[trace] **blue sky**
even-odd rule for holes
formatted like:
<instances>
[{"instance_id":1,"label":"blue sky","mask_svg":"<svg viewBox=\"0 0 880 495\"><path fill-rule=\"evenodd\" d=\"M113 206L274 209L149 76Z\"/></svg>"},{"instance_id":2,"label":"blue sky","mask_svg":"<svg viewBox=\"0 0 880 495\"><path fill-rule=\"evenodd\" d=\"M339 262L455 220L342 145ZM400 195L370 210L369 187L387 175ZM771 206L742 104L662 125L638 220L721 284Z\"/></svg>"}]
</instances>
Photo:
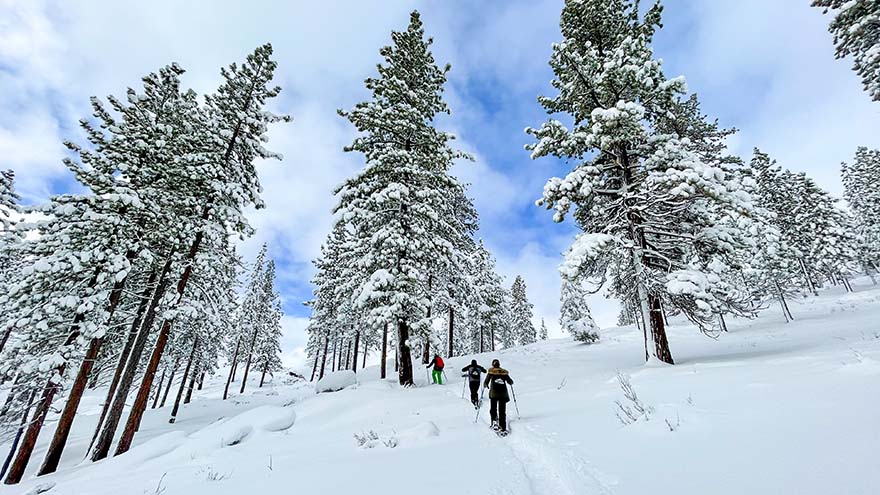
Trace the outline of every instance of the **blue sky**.
<instances>
[{"instance_id":1,"label":"blue sky","mask_svg":"<svg viewBox=\"0 0 880 495\"><path fill-rule=\"evenodd\" d=\"M453 64L446 95L454 114L439 124L458 135L458 145L477 156L476 162L457 165L455 173L472 184L471 191L481 216L481 236L498 258L500 270L511 280L519 272L525 277L538 320L545 317L552 334L558 332L558 264L575 231L570 223L554 224L549 213L534 206L546 179L566 172L566 164L552 160L531 161L522 146L529 141L522 129L540 124L546 117L535 98L550 91L552 74L547 64L551 43L559 40L558 20L562 1L506 0L428 2L390 1L303 2L161 1L148 2L0 0L0 167L15 169L25 201L34 202L75 187L61 164L63 139L81 140L76 121L89 115L88 97L123 93L127 86L137 85L142 75L174 60L188 70L183 82L203 94L218 85L220 66L240 60L259 43L273 42L279 66L276 80L284 89L273 110L293 115L294 122L272 129L270 147L285 154L283 162L260 165L268 208L252 215L258 234L241 247L248 258L266 241L279 267L279 282L285 303L285 351L288 362L300 361L311 265L331 222L332 188L362 165L360 156L341 152L354 135L352 127L334 112L368 97L362 80L374 73L380 46L388 43L390 30L405 28L410 10L420 9L438 61ZM704 111L741 131L730 142L731 150L745 157L758 145L790 169L805 171L834 194L840 194L839 163L852 155L857 145L880 146L880 107L863 93L848 61L835 61L826 18L806 0L666 0L663 28L657 36L655 48L668 76L685 75L691 90L700 94ZM617 304L597 296L590 302L601 325L613 324Z\"/></svg>"}]
</instances>

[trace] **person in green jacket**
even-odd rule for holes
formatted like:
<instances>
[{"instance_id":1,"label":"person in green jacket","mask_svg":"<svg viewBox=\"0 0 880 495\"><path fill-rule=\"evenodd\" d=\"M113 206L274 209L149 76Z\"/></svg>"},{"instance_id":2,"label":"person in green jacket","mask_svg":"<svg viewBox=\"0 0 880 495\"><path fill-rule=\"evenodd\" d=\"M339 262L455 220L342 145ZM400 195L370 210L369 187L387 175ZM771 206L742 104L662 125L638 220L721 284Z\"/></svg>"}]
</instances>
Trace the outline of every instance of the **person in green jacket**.
<instances>
[{"instance_id":1,"label":"person in green jacket","mask_svg":"<svg viewBox=\"0 0 880 495\"><path fill-rule=\"evenodd\" d=\"M506 406L510 399L507 387L508 384L512 385L513 381L507 370L501 368L499 359L492 360L492 365L488 370L484 383L484 387L489 388L490 408L490 414L493 429L503 433L507 433Z\"/></svg>"},{"instance_id":2,"label":"person in green jacket","mask_svg":"<svg viewBox=\"0 0 880 495\"><path fill-rule=\"evenodd\" d=\"M433 366L432 376L432 380L434 384L442 384L442 375L444 367L444 363L442 359L439 355L435 354L433 359L426 368L430 368Z\"/></svg>"}]
</instances>

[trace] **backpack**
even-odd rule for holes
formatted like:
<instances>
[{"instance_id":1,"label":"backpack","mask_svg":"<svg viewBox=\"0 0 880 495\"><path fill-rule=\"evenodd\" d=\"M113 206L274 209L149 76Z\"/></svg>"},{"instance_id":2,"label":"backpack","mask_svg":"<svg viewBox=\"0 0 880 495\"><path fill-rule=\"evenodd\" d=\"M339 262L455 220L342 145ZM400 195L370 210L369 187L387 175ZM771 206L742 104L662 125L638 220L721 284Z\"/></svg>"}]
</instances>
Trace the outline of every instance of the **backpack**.
<instances>
[{"instance_id":1,"label":"backpack","mask_svg":"<svg viewBox=\"0 0 880 495\"><path fill-rule=\"evenodd\" d=\"M436 360L436 364L437 368L442 369L444 368L444 363L441 357L438 356Z\"/></svg>"}]
</instances>

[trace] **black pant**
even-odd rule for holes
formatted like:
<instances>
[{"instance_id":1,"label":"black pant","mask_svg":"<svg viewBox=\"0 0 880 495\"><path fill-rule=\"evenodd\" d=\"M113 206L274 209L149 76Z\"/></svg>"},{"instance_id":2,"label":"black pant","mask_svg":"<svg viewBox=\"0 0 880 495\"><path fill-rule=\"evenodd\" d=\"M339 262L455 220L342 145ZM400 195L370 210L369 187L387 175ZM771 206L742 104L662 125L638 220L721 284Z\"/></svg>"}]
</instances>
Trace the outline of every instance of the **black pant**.
<instances>
[{"instance_id":1,"label":"black pant","mask_svg":"<svg viewBox=\"0 0 880 495\"><path fill-rule=\"evenodd\" d=\"M469 385L471 397L471 401L476 407L479 403L479 398L478 394L480 386L480 382L478 379L477 381L469 380Z\"/></svg>"},{"instance_id":2,"label":"black pant","mask_svg":"<svg viewBox=\"0 0 880 495\"><path fill-rule=\"evenodd\" d=\"M501 430L506 430L506 400L494 398L490 400L490 416L493 423L497 421Z\"/></svg>"}]
</instances>

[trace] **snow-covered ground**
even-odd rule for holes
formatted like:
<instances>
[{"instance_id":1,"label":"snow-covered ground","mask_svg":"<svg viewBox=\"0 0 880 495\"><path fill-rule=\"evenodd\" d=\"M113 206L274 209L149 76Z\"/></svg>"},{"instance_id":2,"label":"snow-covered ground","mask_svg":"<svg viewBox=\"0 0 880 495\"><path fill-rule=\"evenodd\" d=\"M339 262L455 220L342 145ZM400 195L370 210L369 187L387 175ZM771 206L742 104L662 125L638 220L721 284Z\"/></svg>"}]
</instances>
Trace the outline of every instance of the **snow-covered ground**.
<instances>
[{"instance_id":1,"label":"snow-covered ground","mask_svg":"<svg viewBox=\"0 0 880 495\"><path fill-rule=\"evenodd\" d=\"M670 328L670 341L676 366L644 365L641 334L631 327L604 330L601 342L588 347L563 338L476 357L484 365L497 356L514 379L521 419L509 403L513 434L503 440L487 429L487 406L476 424L474 410L462 397L462 381L457 371L472 357L447 359L448 385L428 386L425 373L418 374L420 387L402 391L392 380L379 381L376 367L358 372L359 384L339 392L315 395L313 383L276 384L221 402L223 377L213 377L173 425L167 423L169 408L148 411L134 448L126 455L96 463L80 462L94 425L100 394L91 395L84 403L59 473L0 488L0 493L22 494L53 483L50 495L311 493L316 494L602 494L880 494L880 290L864 279L852 295L833 288L814 298L791 302L796 321L784 325L777 307L771 307L756 321L729 321L730 332L713 341L683 323ZM653 412L626 426L617 418L615 400L630 406L621 389L619 376L628 377L643 404ZM36 470L54 424L42 436L29 472Z\"/></svg>"}]
</instances>

